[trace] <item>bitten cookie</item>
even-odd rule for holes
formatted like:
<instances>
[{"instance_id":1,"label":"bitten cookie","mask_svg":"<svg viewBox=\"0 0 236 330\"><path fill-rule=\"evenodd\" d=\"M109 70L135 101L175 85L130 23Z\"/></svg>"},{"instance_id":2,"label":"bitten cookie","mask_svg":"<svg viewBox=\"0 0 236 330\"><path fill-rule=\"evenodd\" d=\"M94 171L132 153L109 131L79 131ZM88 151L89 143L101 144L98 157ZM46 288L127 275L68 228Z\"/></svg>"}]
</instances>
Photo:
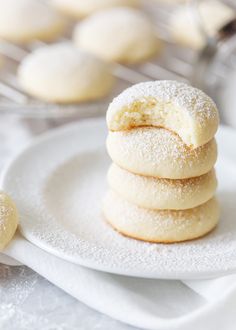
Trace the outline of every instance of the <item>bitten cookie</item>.
<instances>
[{"instance_id":1,"label":"bitten cookie","mask_svg":"<svg viewBox=\"0 0 236 330\"><path fill-rule=\"evenodd\" d=\"M63 103L68 103L85 101L98 99L108 94L112 87L114 79L108 64L88 53L77 49L72 45L68 43L61 43L43 47L38 49L26 57L21 64L18 71L18 78L21 85L27 93L45 101Z\"/></svg>"},{"instance_id":2,"label":"bitten cookie","mask_svg":"<svg viewBox=\"0 0 236 330\"><path fill-rule=\"evenodd\" d=\"M34 0L0 0L0 38L2 38L14 42L24 43L32 41L34 39L50 40L58 36L64 30L65 22L63 18L55 11L50 7L40 1Z\"/></svg>"},{"instance_id":3,"label":"bitten cookie","mask_svg":"<svg viewBox=\"0 0 236 330\"><path fill-rule=\"evenodd\" d=\"M14 235L17 228L18 222L18 216L15 204L14 203L8 195L3 192L0 192L0 251L4 249L6 246L11 240Z\"/></svg>"},{"instance_id":4,"label":"bitten cookie","mask_svg":"<svg viewBox=\"0 0 236 330\"><path fill-rule=\"evenodd\" d=\"M214 197L207 202L195 208L184 210L150 210L141 208L124 200L113 191L109 191L105 198L103 205L103 212L108 223L119 232L132 238L149 242L172 243L184 241L198 238L208 233L217 225L219 217L219 206L217 201Z\"/></svg>"},{"instance_id":5,"label":"bitten cookie","mask_svg":"<svg viewBox=\"0 0 236 330\"><path fill-rule=\"evenodd\" d=\"M133 173L143 175L163 178L176 179L184 179L202 175L210 171L216 162L217 156L217 148L215 138L204 145L194 149L190 148L181 140L179 136L163 128L151 127L139 127L125 131L109 132L107 139L107 147L108 153L114 163L127 170Z\"/></svg>"},{"instance_id":6,"label":"bitten cookie","mask_svg":"<svg viewBox=\"0 0 236 330\"><path fill-rule=\"evenodd\" d=\"M140 11L130 8L121 7L102 11L87 18L77 25L75 29L73 38L76 45L99 56L105 60L126 63L136 63L144 60L155 54L160 48L161 44L156 37L153 25L148 18Z\"/></svg>"},{"instance_id":7,"label":"bitten cookie","mask_svg":"<svg viewBox=\"0 0 236 330\"><path fill-rule=\"evenodd\" d=\"M192 208L205 203L212 198L215 193L217 185L216 175L214 170L212 170L206 174L198 177L180 180L165 179L142 176L126 171L113 163L108 172L108 183L111 189L120 195L124 199L140 207L150 209L168 209L181 210Z\"/></svg>"},{"instance_id":8,"label":"bitten cookie","mask_svg":"<svg viewBox=\"0 0 236 330\"><path fill-rule=\"evenodd\" d=\"M105 9L119 6L134 7L138 6L139 2L139 0L52 0L52 4L59 10L63 13L70 16L77 18L79 18L87 16L97 11Z\"/></svg>"},{"instance_id":9,"label":"bitten cookie","mask_svg":"<svg viewBox=\"0 0 236 330\"><path fill-rule=\"evenodd\" d=\"M121 131L128 130L134 127L145 126L153 126L166 128L178 134L185 144L194 148L201 146L210 141L214 136L217 130L219 120L218 115L218 111L215 104L212 99L203 92L186 84L175 81L152 81L137 84L125 90L111 102L107 112L107 123L109 131Z\"/></svg>"}]
</instances>

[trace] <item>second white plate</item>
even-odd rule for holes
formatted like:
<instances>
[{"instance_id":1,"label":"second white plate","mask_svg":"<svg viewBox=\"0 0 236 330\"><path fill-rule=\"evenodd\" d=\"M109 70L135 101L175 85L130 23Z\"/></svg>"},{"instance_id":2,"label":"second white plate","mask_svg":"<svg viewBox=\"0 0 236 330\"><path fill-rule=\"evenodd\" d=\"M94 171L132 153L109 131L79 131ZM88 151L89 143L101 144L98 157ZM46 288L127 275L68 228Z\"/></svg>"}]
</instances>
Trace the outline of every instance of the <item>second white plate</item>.
<instances>
[{"instance_id":1,"label":"second white plate","mask_svg":"<svg viewBox=\"0 0 236 330\"><path fill-rule=\"evenodd\" d=\"M236 149L232 144L236 139L236 133L232 130L221 127L217 136L219 147L219 159L217 165L217 172L219 180L219 187L218 194L221 205L221 218L219 226L210 234L203 238L188 242L170 245L145 243L124 237L117 233L104 221L101 209L101 201L104 195L106 187L106 172L110 162L105 150L105 140L107 132L104 119L84 121L64 127L40 138L30 147L15 159L5 173L3 179L3 189L10 193L16 202L20 213L20 229L23 235L30 241L48 252L72 262L99 270L126 275L153 278L180 279L192 279L207 278L229 273L236 271Z\"/></svg>"}]
</instances>

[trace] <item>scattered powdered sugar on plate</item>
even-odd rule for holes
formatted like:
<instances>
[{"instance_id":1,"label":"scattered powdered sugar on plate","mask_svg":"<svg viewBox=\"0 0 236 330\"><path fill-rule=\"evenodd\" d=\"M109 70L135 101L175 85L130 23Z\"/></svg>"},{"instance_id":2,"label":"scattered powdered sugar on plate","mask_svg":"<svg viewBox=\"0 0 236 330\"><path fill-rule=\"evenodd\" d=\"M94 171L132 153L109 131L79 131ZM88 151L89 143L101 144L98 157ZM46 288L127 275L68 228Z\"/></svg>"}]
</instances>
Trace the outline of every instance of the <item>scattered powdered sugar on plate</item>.
<instances>
[{"instance_id":1,"label":"scattered powdered sugar on plate","mask_svg":"<svg viewBox=\"0 0 236 330\"><path fill-rule=\"evenodd\" d=\"M219 191L219 196L222 208L222 214L219 226L209 235L203 238L189 242L169 245L146 243L124 237L117 233L106 223L101 211L101 202L106 190L106 173L110 162L105 150L105 138L107 133L103 120L90 120L63 128L42 138L14 161L6 173L3 182L4 189L12 195L16 202L20 212L21 230L24 236L33 243L53 254L72 262L100 270L127 275L158 278L200 278L216 276L220 274L230 272L236 269L236 224L234 217L236 210L235 202L236 178L235 158L224 155L224 145L221 141L226 129L220 129L218 136L220 155L217 169L220 184ZM235 139L234 135L230 138Z\"/></svg>"}]
</instances>

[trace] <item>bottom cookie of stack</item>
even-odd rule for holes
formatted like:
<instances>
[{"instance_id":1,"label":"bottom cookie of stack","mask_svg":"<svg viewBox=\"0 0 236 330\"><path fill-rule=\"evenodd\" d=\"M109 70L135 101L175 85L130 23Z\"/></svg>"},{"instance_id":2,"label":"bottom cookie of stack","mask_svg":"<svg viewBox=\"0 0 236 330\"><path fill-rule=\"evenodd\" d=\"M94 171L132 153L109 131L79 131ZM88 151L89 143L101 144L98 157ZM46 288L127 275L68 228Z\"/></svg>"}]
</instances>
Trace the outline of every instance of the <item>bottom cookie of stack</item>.
<instances>
[{"instance_id":1,"label":"bottom cookie of stack","mask_svg":"<svg viewBox=\"0 0 236 330\"><path fill-rule=\"evenodd\" d=\"M103 212L108 223L115 229L122 234L133 238L149 242L172 243L195 239L203 236L208 233L217 225L219 218L219 206L216 198L212 198L204 204L190 209L182 210L152 210L139 207L125 200L112 190L110 190L105 197L103 205Z\"/></svg>"}]
</instances>

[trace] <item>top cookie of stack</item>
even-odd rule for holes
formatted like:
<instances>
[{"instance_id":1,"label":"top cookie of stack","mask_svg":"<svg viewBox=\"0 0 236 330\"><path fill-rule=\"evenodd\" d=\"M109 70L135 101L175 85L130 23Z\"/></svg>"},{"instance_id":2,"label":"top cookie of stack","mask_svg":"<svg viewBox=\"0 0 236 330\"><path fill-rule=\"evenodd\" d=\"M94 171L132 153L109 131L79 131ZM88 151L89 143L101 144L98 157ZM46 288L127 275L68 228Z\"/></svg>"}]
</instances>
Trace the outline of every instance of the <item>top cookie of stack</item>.
<instances>
[{"instance_id":1,"label":"top cookie of stack","mask_svg":"<svg viewBox=\"0 0 236 330\"><path fill-rule=\"evenodd\" d=\"M107 123L109 131L121 131L128 130L135 127L148 126L162 127L176 133L183 141L186 145L195 148L200 146L210 141L214 136L217 130L219 120L218 115L218 111L214 102L203 92L186 84L175 81L164 81L155 81L140 83L127 89L117 97L113 101L110 105L107 112Z\"/></svg>"},{"instance_id":2,"label":"top cookie of stack","mask_svg":"<svg viewBox=\"0 0 236 330\"><path fill-rule=\"evenodd\" d=\"M149 241L162 242L176 242L200 237L210 231L218 221L219 213L218 204L213 197L217 185L215 173L213 168L217 157L217 149L214 137L218 127L218 111L214 102L203 92L188 85L174 81L154 81L137 84L126 90L113 100L108 109L107 116L107 124L110 131L107 140L107 146L108 152L114 163L111 167L108 174L108 180L111 191L107 196L104 203L104 213L108 221L119 231L129 236Z\"/></svg>"}]
</instances>

